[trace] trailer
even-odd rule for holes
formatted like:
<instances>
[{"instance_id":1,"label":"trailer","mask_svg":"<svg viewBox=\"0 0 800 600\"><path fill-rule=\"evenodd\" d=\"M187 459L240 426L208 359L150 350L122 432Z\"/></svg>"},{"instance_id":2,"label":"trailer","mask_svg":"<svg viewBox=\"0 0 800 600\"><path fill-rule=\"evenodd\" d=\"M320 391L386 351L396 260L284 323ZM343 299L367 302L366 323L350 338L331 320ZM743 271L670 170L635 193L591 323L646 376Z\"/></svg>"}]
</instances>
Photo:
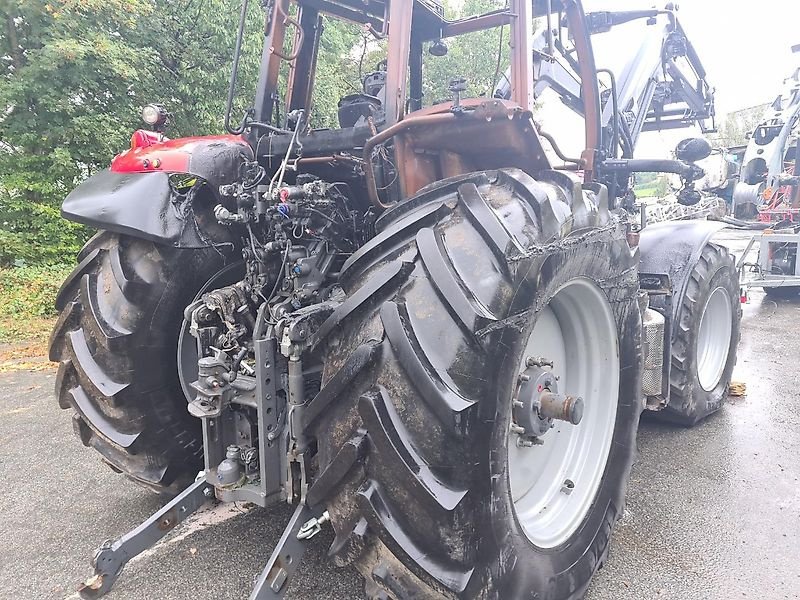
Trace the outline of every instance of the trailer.
<instances>
[{"instance_id":1,"label":"trailer","mask_svg":"<svg viewBox=\"0 0 800 600\"><path fill-rule=\"evenodd\" d=\"M796 297L800 291L800 262L797 261L798 251L800 247L800 227L794 227L787 230L776 230L768 229L753 236L750 240L737 264L742 288L745 292L751 287L760 287L770 297L783 299ZM754 247L759 251L755 262L749 262L748 258Z\"/></svg>"}]
</instances>

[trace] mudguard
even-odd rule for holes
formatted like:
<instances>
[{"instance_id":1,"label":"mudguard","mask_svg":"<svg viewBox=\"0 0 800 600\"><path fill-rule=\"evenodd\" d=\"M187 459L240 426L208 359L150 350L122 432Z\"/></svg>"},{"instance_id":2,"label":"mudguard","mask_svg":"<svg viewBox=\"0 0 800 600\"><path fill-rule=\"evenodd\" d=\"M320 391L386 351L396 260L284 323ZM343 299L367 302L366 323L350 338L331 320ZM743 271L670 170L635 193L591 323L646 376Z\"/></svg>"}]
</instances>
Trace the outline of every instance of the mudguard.
<instances>
[{"instance_id":1,"label":"mudguard","mask_svg":"<svg viewBox=\"0 0 800 600\"><path fill-rule=\"evenodd\" d=\"M217 223L212 212L218 194L219 186L235 181L241 163L252 158L251 148L241 137L225 136L160 140L150 133L138 131L133 136L131 148L114 158L110 168L87 179L67 196L60 211L65 218L100 229L126 234L183 248L200 248L231 241L231 231ZM196 176L208 183L204 201L197 204L198 194L177 194L169 181L172 173L183 173Z\"/></svg>"},{"instance_id":2,"label":"mudguard","mask_svg":"<svg viewBox=\"0 0 800 600\"><path fill-rule=\"evenodd\" d=\"M640 252L639 272L641 277L648 275L668 275L671 283L672 291L672 322L676 320L687 288L689 276L700 257L703 248L715 233L724 228L725 224L712 221L698 220L686 220L660 223L648 226L640 232L639 248Z\"/></svg>"}]
</instances>

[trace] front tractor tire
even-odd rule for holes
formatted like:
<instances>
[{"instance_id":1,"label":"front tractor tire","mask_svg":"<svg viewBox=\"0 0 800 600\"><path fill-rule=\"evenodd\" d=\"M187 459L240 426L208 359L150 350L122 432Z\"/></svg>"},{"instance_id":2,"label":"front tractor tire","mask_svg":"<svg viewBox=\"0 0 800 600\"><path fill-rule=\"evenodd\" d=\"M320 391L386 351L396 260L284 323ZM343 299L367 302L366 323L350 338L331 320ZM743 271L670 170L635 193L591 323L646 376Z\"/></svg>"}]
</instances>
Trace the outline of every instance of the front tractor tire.
<instances>
[{"instance_id":1,"label":"front tractor tire","mask_svg":"<svg viewBox=\"0 0 800 600\"><path fill-rule=\"evenodd\" d=\"M61 408L73 411L73 429L84 445L95 449L110 467L149 489L165 494L175 494L202 468L203 451L200 422L189 414L178 376L177 349L184 308L222 264L221 256L213 250L180 250L120 234L101 232L89 241L78 256L79 263L61 287L55 304L60 314L50 338L50 359L59 363L55 392Z\"/></svg>"},{"instance_id":2,"label":"front tractor tire","mask_svg":"<svg viewBox=\"0 0 800 600\"><path fill-rule=\"evenodd\" d=\"M670 401L664 409L652 414L658 419L689 427L694 425L720 409L726 397L736 361L737 348L740 338L741 309L739 281L734 259L724 247L708 242L702 249L700 256L690 275L674 328L672 342L670 380Z\"/></svg>"},{"instance_id":3,"label":"front tractor tire","mask_svg":"<svg viewBox=\"0 0 800 600\"><path fill-rule=\"evenodd\" d=\"M473 174L433 184L380 218L378 235L350 258L341 275L348 298L329 319L335 327L322 329L325 360L323 388L307 407L306 418L317 439L318 474L309 492L309 503L327 506L336 534L330 551L338 565L353 564L365 578L369 598L543 598L569 600L583 597L590 580L607 556L612 527L622 513L641 409L641 317L636 299L638 287L636 260L626 241L624 226L607 210L603 189L582 192L554 174L543 174L539 183L517 169ZM535 438L517 434L522 415L513 403L537 377L567 394L583 398L583 415L578 426L563 419L546 422Z\"/></svg>"}]
</instances>

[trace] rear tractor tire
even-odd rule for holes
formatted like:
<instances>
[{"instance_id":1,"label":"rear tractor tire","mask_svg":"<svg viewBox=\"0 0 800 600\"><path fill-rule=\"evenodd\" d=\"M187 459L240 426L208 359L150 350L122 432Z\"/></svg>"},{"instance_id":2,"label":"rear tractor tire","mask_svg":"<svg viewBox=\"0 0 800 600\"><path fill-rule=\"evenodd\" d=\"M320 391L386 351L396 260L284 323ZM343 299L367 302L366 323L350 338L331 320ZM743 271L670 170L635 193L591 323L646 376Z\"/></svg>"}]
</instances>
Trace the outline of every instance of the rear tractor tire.
<instances>
[{"instance_id":1,"label":"rear tractor tire","mask_svg":"<svg viewBox=\"0 0 800 600\"><path fill-rule=\"evenodd\" d=\"M636 265L621 224L607 209L603 195L567 187L557 174L543 173L538 183L517 169L474 174L436 183L380 217L377 236L351 257L342 272L348 299L332 314L325 343L323 387L307 407L306 419L316 434L318 473L308 497L310 504L327 506L336 534L330 553L338 565L353 564L367 580L366 591L370 598L543 598L569 600L583 597L592 576L605 560L614 523L622 514L641 408L641 332ZM532 415L515 404L545 388L582 399L584 410L579 424Z\"/></svg>"},{"instance_id":2,"label":"rear tractor tire","mask_svg":"<svg viewBox=\"0 0 800 600\"><path fill-rule=\"evenodd\" d=\"M176 350L185 307L222 264L221 256L213 250L180 250L124 235L101 232L89 241L78 256L79 263L61 287L55 304L60 314L50 338L50 360L59 362L55 390L60 408L73 410L73 428L83 444L96 450L110 467L156 493L175 494L194 477L204 462L200 422L188 413L186 400L179 381Z\"/></svg>"},{"instance_id":3,"label":"rear tractor tire","mask_svg":"<svg viewBox=\"0 0 800 600\"><path fill-rule=\"evenodd\" d=\"M737 348L740 338L741 305L740 300L739 280L733 258L724 247L707 242L690 276L677 320L673 327L670 401L662 411L653 414L656 418L686 426L693 426L706 417L720 409L726 397L736 359Z\"/></svg>"}]
</instances>

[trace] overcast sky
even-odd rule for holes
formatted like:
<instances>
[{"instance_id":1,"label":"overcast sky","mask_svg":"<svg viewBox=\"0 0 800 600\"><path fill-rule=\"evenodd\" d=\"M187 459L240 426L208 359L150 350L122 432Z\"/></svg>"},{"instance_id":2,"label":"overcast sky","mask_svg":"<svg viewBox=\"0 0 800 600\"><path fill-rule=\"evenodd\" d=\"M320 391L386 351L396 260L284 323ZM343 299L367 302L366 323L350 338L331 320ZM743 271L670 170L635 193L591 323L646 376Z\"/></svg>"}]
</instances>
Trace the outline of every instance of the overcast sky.
<instances>
[{"instance_id":1,"label":"overcast sky","mask_svg":"<svg viewBox=\"0 0 800 600\"><path fill-rule=\"evenodd\" d=\"M783 79L789 75L799 55L792 57L790 47L800 43L800 0L683 0L679 5L678 15L707 70L709 82L716 88L717 109L719 114L772 101L781 89Z\"/></svg>"},{"instance_id":2,"label":"overcast sky","mask_svg":"<svg viewBox=\"0 0 800 600\"><path fill-rule=\"evenodd\" d=\"M772 101L781 90L783 81L800 62L800 54L792 56L790 47L800 43L800 0L683 0L678 2L678 17L706 68L708 83L717 90L715 94L718 122L729 112ZM601 36L614 36L613 43L596 41L598 66L629 56L633 35L629 36L621 28ZM643 135L636 155L663 154L671 149L678 140L691 134L690 130ZM585 10L619 10L665 6L665 1L654 3L650 0L584 0ZM616 70L617 65L608 65Z\"/></svg>"}]
</instances>

